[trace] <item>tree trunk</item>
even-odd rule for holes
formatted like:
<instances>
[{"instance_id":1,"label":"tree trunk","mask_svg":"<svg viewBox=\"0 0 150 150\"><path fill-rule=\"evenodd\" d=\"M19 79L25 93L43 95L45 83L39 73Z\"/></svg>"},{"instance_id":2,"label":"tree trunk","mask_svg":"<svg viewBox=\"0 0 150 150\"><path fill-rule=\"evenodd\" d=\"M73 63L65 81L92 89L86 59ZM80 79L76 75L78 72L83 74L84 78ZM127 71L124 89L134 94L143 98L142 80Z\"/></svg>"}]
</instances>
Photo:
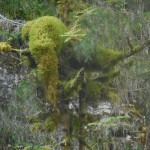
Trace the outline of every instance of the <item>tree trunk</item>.
<instances>
[{"instance_id":1,"label":"tree trunk","mask_svg":"<svg viewBox=\"0 0 150 150\"><path fill-rule=\"evenodd\" d=\"M65 100L64 104L63 105L63 113L62 111L63 115L63 119L62 117L63 121L63 128L64 126L63 130L64 134L64 138L63 149L66 150L71 150L70 145L71 147L70 140L70 115L69 104L69 100Z\"/></svg>"},{"instance_id":2,"label":"tree trunk","mask_svg":"<svg viewBox=\"0 0 150 150\"><path fill-rule=\"evenodd\" d=\"M85 139L84 141L85 137L84 126L87 122L87 108L86 99L85 84L85 74L84 72L81 76L82 85L81 89L79 93L79 150L84 150L85 148L85 143L84 145Z\"/></svg>"}]
</instances>

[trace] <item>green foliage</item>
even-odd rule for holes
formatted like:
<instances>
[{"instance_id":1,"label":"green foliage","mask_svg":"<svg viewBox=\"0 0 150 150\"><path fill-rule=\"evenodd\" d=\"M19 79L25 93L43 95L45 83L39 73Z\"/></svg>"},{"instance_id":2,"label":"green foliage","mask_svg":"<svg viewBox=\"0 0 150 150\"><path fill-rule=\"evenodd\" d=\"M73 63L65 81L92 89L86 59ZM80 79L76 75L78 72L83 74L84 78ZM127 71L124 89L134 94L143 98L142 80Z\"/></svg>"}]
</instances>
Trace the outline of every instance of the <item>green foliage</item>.
<instances>
[{"instance_id":1,"label":"green foliage","mask_svg":"<svg viewBox=\"0 0 150 150\"><path fill-rule=\"evenodd\" d=\"M101 129L103 127L113 127L119 129L117 128L121 126L122 128L123 126L129 128L131 128L130 124L128 124L128 121L130 118L126 116L117 116L115 117L107 117L99 121L93 123L89 123L88 126L88 127L93 128L97 127L97 128Z\"/></svg>"},{"instance_id":2,"label":"green foliage","mask_svg":"<svg viewBox=\"0 0 150 150\"><path fill-rule=\"evenodd\" d=\"M5 105L0 107L0 121L1 119L0 128L0 149L6 149L8 145L13 149L14 147L14 149L20 146L20 145L25 146L27 146L31 141L36 144L39 144L45 140L44 134L39 134L33 133L30 129L29 123L27 119L26 120L26 116L33 115L33 113L36 113L36 111L39 111L38 105L41 103L37 97L36 98L35 87L31 82L33 83L33 80L24 80L20 82L20 83L13 91L12 98Z\"/></svg>"},{"instance_id":3,"label":"green foliage","mask_svg":"<svg viewBox=\"0 0 150 150\"><path fill-rule=\"evenodd\" d=\"M2 13L6 16L10 18L16 19L20 19L31 20L41 16L48 15L54 15L55 11L55 8L51 1L45 1L45 2L41 0L21 0L23 1L17 0L7 0L5 1L0 1L1 9L0 8L1 13Z\"/></svg>"},{"instance_id":4,"label":"green foliage","mask_svg":"<svg viewBox=\"0 0 150 150\"><path fill-rule=\"evenodd\" d=\"M107 55L106 60L108 57L108 62L111 58L107 54L107 53L106 49L108 49L108 53L112 54L113 51L109 51L114 49L117 54L117 50L122 51L127 51L130 49L129 45L127 41L127 37L132 37L132 42L133 46L136 45L141 42L139 38L141 35L142 29L146 28L147 29L144 23L144 21L141 21L138 16L134 15L133 18L129 13L125 12L114 11L113 9L109 8L109 9L101 7L100 7L93 10L92 13L87 14L82 17L79 21L77 25L80 30L84 30L86 34L80 41L75 43L73 49L75 54L79 61L83 60L87 61L94 60L96 55L96 60L99 55L103 58L102 62L105 58L100 54L97 56L96 52L97 48L102 50L102 52L106 52L105 54ZM119 56L121 53L121 51L119 55L119 51L118 54Z\"/></svg>"},{"instance_id":5,"label":"green foliage","mask_svg":"<svg viewBox=\"0 0 150 150\"><path fill-rule=\"evenodd\" d=\"M77 72L76 76L68 81L65 81L61 83L63 87L62 95L65 97L68 97L73 96L77 93L78 93L81 88L81 85L83 81L81 81L81 77L84 71L84 69L82 68Z\"/></svg>"},{"instance_id":6,"label":"green foliage","mask_svg":"<svg viewBox=\"0 0 150 150\"><path fill-rule=\"evenodd\" d=\"M87 96L90 101L94 101L99 100L100 102L101 98L101 90L103 87L103 85L95 81L89 81L86 86L86 88Z\"/></svg>"},{"instance_id":7,"label":"green foliage","mask_svg":"<svg viewBox=\"0 0 150 150\"><path fill-rule=\"evenodd\" d=\"M127 5L126 0L102 0L104 1L109 4L109 5L115 9L121 10L126 8L125 7L126 3Z\"/></svg>"},{"instance_id":8,"label":"green foliage","mask_svg":"<svg viewBox=\"0 0 150 150\"><path fill-rule=\"evenodd\" d=\"M20 32L14 32L16 33L9 31L8 31L4 29L0 29L0 40L1 38L3 42L7 41L10 37L11 39L12 37L13 43L18 41L20 34ZM0 25L0 27L1 27L1 26Z\"/></svg>"}]
</instances>

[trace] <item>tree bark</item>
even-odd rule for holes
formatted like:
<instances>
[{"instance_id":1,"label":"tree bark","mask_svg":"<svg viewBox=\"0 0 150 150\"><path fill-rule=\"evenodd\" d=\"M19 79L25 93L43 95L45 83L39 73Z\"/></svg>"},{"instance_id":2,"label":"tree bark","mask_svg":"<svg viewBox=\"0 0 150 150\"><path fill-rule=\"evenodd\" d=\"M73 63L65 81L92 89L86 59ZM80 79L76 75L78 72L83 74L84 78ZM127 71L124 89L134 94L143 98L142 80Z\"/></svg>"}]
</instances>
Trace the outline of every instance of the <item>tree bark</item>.
<instances>
[{"instance_id":1,"label":"tree bark","mask_svg":"<svg viewBox=\"0 0 150 150\"><path fill-rule=\"evenodd\" d=\"M66 150L71 150L70 138L71 134L70 129L70 115L69 104L69 100L68 99L63 101L66 101L64 102L62 108L63 106L62 116L63 114L63 128L64 138L63 149Z\"/></svg>"},{"instance_id":2,"label":"tree bark","mask_svg":"<svg viewBox=\"0 0 150 150\"><path fill-rule=\"evenodd\" d=\"M85 73L83 72L82 76L81 74L81 79L82 83L81 90L79 92L79 150L83 150L85 149L85 145L84 142L85 136L84 125L86 125L87 121L87 110L86 97L86 93L85 88L86 90L85 85Z\"/></svg>"}]
</instances>

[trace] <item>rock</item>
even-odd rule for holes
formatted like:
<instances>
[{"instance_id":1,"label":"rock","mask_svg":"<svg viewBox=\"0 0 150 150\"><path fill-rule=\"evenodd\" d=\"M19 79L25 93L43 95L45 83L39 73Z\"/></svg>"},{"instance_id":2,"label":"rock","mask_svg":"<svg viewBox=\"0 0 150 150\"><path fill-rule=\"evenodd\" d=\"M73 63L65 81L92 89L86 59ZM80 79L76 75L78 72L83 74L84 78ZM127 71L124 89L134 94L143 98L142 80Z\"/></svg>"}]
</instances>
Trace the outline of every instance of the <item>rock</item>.
<instances>
[{"instance_id":1,"label":"rock","mask_svg":"<svg viewBox=\"0 0 150 150\"><path fill-rule=\"evenodd\" d=\"M16 54L8 53L0 53L0 105L4 104L5 103L10 100L12 93L13 90L18 83L23 77L23 76L27 74L27 70L25 68L22 64L20 58Z\"/></svg>"}]
</instances>

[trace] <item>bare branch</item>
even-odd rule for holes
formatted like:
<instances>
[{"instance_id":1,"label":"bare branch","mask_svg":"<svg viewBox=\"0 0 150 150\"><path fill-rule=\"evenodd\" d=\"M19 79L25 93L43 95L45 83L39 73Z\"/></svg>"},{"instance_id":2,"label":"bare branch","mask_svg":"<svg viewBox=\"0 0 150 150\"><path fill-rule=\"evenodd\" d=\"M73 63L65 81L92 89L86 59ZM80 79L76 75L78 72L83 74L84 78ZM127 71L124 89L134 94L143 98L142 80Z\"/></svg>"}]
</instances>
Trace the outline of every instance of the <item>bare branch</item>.
<instances>
[{"instance_id":1,"label":"bare branch","mask_svg":"<svg viewBox=\"0 0 150 150\"><path fill-rule=\"evenodd\" d=\"M0 22L6 22L14 25L21 26L25 23L24 22L22 23L18 22L20 21L15 21L7 18L1 14L0 15Z\"/></svg>"}]
</instances>

